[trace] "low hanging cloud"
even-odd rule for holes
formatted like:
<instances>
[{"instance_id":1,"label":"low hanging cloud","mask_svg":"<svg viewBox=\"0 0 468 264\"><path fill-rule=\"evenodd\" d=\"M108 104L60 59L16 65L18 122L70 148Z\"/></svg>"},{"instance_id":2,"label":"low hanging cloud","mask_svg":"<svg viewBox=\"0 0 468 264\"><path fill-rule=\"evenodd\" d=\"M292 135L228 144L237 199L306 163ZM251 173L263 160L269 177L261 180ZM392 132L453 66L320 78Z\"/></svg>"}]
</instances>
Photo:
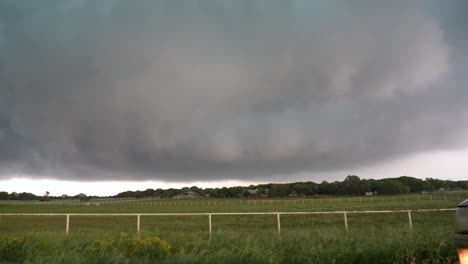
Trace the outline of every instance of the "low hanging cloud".
<instances>
[{"instance_id":1,"label":"low hanging cloud","mask_svg":"<svg viewBox=\"0 0 468 264\"><path fill-rule=\"evenodd\" d=\"M441 17L435 17L423 3L343 3L296 1L285 3L281 1L103 1L2 1L0 7L0 178L22 173L35 176L77 180L150 179L174 181L267 178L275 174L335 170L379 162L409 154L434 150L459 148L465 132L468 94L451 60L459 49L447 34Z\"/></svg>"}]
</instances>

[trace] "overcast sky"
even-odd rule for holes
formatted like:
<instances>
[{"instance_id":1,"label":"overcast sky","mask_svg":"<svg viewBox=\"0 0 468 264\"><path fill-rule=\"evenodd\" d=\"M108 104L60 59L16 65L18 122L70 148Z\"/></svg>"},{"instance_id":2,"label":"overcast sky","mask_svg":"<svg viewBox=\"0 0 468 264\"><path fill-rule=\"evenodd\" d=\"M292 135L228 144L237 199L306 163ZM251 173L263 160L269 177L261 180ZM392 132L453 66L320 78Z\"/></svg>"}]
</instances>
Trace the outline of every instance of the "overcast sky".
<instances>
[{"instance_id":1,"label":"overcast sky","mask_svg":"<svg viewBox=\"0 0 468 264\"><path fill-rule=\"evenodd\" d=\"M402 175L466 180L468 147L468 1L419 1L199 0L176 1L76 0L2 0L0 4L0 190L27 190L41 194L46 188L71 193L95 189L97 194L134 188L193 185L208 186L303 180L342 180L348 173L370 178L395 177Z\"/></svg>"}]
</instances>

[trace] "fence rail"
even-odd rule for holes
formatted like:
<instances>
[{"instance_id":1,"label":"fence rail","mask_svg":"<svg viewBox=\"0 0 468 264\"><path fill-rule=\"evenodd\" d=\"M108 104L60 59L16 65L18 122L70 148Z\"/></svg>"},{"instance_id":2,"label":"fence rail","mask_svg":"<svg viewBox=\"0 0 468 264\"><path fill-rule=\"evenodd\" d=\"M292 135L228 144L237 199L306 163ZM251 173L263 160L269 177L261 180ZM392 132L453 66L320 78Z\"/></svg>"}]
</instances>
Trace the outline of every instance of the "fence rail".
<instances>
[{"instance_id":1,"label":"fence rail","mask_svg":"<svg viewBox=\"0 0 468 264\"><path fill-rule=\"evenodd\" d=\"M344 226L347 232L348 230L348 223L347 216L350 214L368 214L391 213L408 213L408 221L409 227L412 231L413 227L411 212L440 212L455 211L457 208L444 208L442 209L427 209L405 210L385 210L363 211L321 211L299 212L229 212L207 213L0 213L0 217L3 216L65 216L66 225L66 234L69 235L70 219L71 216L136 216L137 220L137 233L139 234L141 229L140 220L141 216L208 216L208 229L211 237L212 231L212 216L227 216L250 215L275 215L277 219L277 225L278 233L281 233L281 215L313 215L336 214L342 214L344 217Z\"/></svg>"}]
</instances>

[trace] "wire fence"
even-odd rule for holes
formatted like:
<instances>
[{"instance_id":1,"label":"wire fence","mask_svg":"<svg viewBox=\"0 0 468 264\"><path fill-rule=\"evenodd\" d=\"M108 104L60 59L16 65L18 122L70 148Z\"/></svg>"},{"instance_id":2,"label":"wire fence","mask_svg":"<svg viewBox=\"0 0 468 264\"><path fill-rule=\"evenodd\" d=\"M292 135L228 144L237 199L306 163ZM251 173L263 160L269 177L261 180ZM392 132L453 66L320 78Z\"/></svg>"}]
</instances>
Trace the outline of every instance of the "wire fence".
<instances>
[{"instance_id":1,"label":"wire fence","mask_svg":"<svg viewBox=\"0 0 468 264\"><path fill-rule=\"evenodd\" d=\"M460 201L468 198L468 193L458 193L456 194L434 194L412 195L386 196L367 196L345 197L300 197L284 199L270 199L266 198L254 199L233 198L233 199L222 198L216 199L197 198L175 199L162 199L158 197L132 198L95 198L85 201L77 199L56 199L49 201L42 201L0 200L0 204L11 205L55 205L78 206L212 206L235 205L269 205L318 204L351 203L389 202L392 201L396 202L415 201Z\"/></svg>"},{"instance_id":2,"label":"wire fence","mask_svg":"<svg viewBox=\"0 0 468 264\"><path fill-rule=\"evenodd\" d=\"M196 213L0 213L0 217L5 216L65 216L65 234L69 234L71 218L74 216L132 216L136 217L136 230L139 235L141 228L141 217L144 216L207 216L208 224L208 230L211 237L212 231L212 216L237 216L242 215L246 216L259 215L271 215L276 216L277 229L278 233L281 233L281 215L322 215L339 214L343 215L343 223L346 231L348 231L348 215L353 214L377 214L400 213L406 213L408 218L408 225L410 230L413 230L412 212L440 212L455 211L457 208L445 208L443 209L428 209L406 210L385 210L363 211L326 211L304 212L240 212Z\"/></svg>"}]
</instances>

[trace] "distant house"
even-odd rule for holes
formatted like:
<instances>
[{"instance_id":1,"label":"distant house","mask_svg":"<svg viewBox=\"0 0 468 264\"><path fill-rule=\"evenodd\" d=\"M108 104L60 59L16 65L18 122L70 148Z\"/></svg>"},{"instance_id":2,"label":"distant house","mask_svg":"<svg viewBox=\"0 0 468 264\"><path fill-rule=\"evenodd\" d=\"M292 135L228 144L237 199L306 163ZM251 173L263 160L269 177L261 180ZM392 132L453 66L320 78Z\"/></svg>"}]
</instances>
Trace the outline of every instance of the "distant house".
<instances>
[{"instance_id":1,"label":"distant house","mask_svg":"<svg viewBox=\"0 0 468 264\"><path fill-rule=\"evenodd\" d=\"M306 195L302 193L298 194L296 191L292 191L292 192L288 194L288 197L305 197Z\"/></svg>"},{"instance_id":2,"label":"distant house","mask_svg":"<svg viewBox=\"0 0 468 264\"><path fill-rule=\"evenodd\" d=\"M258 194L258 190L257 189L253 189L251 190L247 190L247 193L250 195L257 195Z\"/></svg>"},{"instance_id":3,"label":"distant house","mask_svg":"<svg viewBox=\"0 0 468 264\"><path fill-rule=\"evenodd\" d=\"M366 197L367 196L371 196L374 195L374 192L365 192Z\"/></svg>"},{"instance_id":4,"label":"distant house","mask_svg":"<svg viewBox=\"0 0 468 264\"><path fill-rule=\"evenodd\" d=\"M249 190L245 190L242 196L246 198L266 198L270 196L268 194L260 193L259 193L257 189L251 189Z\"/></svg>"},{"instance_id":5,"label":"distant house","mask_svg":"<svg viewBox=\"0 0 468 264\"><path fill-rule=\"evenodd\" d=\"M192 198L198 196L198 194L194 192L190 191L186 192L184 192L180 195L183 197L188 198Z\"/></svg>"},{"instance_id":6,"label":"distant house","mask_svg":"<svg viewBox=\"0 0 468 264\"><path fill-rule=\"evenodd\" d=\"M198 194L194 192L190 191L185 191L187 192L184 192L180 194L173 197L175 199L185 199L198 197Z\"/></svg>"}]
</instances>

